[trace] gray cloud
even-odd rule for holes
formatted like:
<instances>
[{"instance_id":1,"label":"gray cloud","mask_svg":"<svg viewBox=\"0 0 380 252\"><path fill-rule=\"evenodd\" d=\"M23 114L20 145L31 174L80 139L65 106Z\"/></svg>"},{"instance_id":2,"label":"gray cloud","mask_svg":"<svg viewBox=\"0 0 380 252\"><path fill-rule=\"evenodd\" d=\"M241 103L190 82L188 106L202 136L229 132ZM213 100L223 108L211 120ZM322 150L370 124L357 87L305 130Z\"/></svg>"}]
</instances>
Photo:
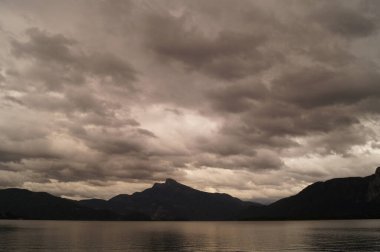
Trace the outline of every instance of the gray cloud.
<instances>
[{"instance_id":1,"label":"gray cloud","mask_svg":"<svg viewBox=\"0 0 380 252\"><path fill-rule=\"evenodd\" d=\"M321 8L315 12L314 17L319 24L327 29L332 32L348 38L355 38L366 37L376 32L378 28L378 21L376 17L367 12L358 12L357 9L352 8L348 7L343 4L339 4L335 1L327 1Z\"/></svg>"},{"instance_id":2,"label":"gray cloud","mask_svg":"<svg viewBox=\"0 0 380 252\"><path fill-rule=\"evenodd\" d=\"M29 28L26 32L29 38L27 42L22 42L15 40L11 41L12 49L12 54L17 57L28 58L35 60L38 65L30 74L35 77L43 80L48 87L52 88L63 83L81 84L85 77L98 76L102 78L102 82L107 84L112 83L130 88L134 88L131 84L136 78L136 71L128 63L117 57L108 53L101 53L95 52L91 54L86 54L79 48L72 48L77 43L75 40L67 38L61 34L52 34L42 31L37 28Z\"/></svg>"},{"instance_id":3,"label":"gray cloud","mask_svg":"<svg viewBox=\"0 0 380 252\"><path fill-rule=\"evenodd\" d=\"M219 32L214 36L205 34L196 27L188 27L186 17L178 18L167 16L151 16L148 20L147 38L148 46L164 60L172 59L177 61L183 63L188 70L194 71L198 70L215 77L226 79L235 79L244 77L250 74L267 68L273 59L264 56L257 48L264 43L266 39L264 35L251 33L241 33L233 31L224 30Z\"/></svg>"},{"instance_id":4,"label":"gray cloud","mask_svg":"<svg viewBox=\"0 0 380 252\"><path fill-rule=\"evenodd\" d=\"M26 32L30 40L26 42L12 41L12 45L13 49L12 52L14 56L19 57L29 57L43 61L47 63L71 64L75 63L75 57L70 50L69 47L76 43L75 41L67 38L60 34L53 35L47 34L36 28L29 28Z\"/></svg>"},{"instance_id":5,"label":"gray cloud","mask_svg":"<svg viewBox=\"0 0 380 252\"><path fill-rule=\"evenodd\" d=\"M264 85L255 83L243 83L241 84L236 84L217 88L209 92L209 99L213 100L213 104L214 109L234 113L243 112L255 106L255 103L259 102L264 100L265 96L269 94L269 91Z\"/></svg>"},{"instance_id":6,"label":"gray cloud","mask_svg":"<svg viewBox=\"0 0 380 252\"><path fill-rule=\"evenodd\" d=\"M296 70L298 72L286 74L274 82L276 88L275 92L279 99L286 100L290 102L298 104L304 107L310 107L331 105L338 104L350 104L355 103L368 98L380 96L380 90L378 83L380 79L380 75L369 67L363 70L358 66L353 69L349 68L345 69L330 70L317 68ZM304 86L307 86L307 90L305 90Z\"/></svg>"},{"instance_id":7,"label":"gray cloud","mask_svg":"<svg viewBox=\"0 0 380 252\"><path fill-rule=\"evenodd\" d=\"M271 200L294 193L309 183L330 177L367 175L378 162L379 100L380 93L378 16L380 8L375 1L275 1L126 1L65 1L65 9L60 1L4 1L0 3L1 44L0 66L0 187L17 186L48 191L72 197L109 197L117 193L129 193L167 177L172 177L201 189L227 192L242 198ZM367 168L355 169L354 163Z\"/></svg>"}]
</instances>

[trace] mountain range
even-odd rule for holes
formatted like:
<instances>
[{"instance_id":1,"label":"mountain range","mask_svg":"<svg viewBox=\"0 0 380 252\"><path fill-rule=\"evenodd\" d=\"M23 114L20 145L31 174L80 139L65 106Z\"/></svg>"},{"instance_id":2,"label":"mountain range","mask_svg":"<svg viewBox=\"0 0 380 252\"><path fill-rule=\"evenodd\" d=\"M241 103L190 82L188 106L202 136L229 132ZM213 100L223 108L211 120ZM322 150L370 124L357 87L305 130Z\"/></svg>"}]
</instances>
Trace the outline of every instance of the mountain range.
<instances>
[{"instance_id":1,"label":"mountain range","mask_svg":"<svg viewBox=\"0 0 380 252\"><path fill-rule=\"evenodd\" d=\"M0 190L0 218L7 219L37 219L72 220L184 220L194 221L198 220L202 221L211 220L290 220L313 219L351 219L380 218L380 166L374 174L366 177L358 177L338 178L311 184L296 195L282 199L268 205L245 201L239 199L223 193L210 193L197 190L182 184L172 179L168 179L163 183L155 183L151 188L131 194L120 194L108 200L96 199L89 199L77 201L58 197L44 192L34 192L23 189L12 188Z\"/></svg>"},{"instance_id":2,"label":"mountain range","mask_svg":"<svg viewBox=\"0 0 380 252\"><path fill-rule=\"evenodd\" d=\"M33 192L28 190L15 188L6 189L0 190L0 219L17 219L62 220L126 220L151 219L147 216L142 216L132 213L128 213L121 215L108 210L99 210L83 206L76 201L62 198L43 192Z\"/></svg>"},{"instance_id":3,"label":"mountain range","mask_svg":"<svg viewBox=\"0 0 380 252\"><path fill-rule=\"evenodd\" d=\"M310 219L365 219L380 218L380 167L377 167L375 174L365 177L357 177L337 178L322 182L317 182L308 186L296 195L282 199L262 208L247 208L240 219L251 220L284 220L289 219L293 220Z\"/></svg>"},{"instance_id":4,"label":"mountain range","mask_svg":"<svg viewBox=\"0 0 380 252\"><path fill-rule=\"evenodd\" d=\"M215 193L209 193L197 190L179 183L172 179L166 179L165 183L155 183L152 187L141 192L137 192L130 195L124 194L116 196L107 201L101 200L83 200L79 202L81 205L100 210L109 210L121 214L131 211L139 212L150 216L154 220L235 220L239 218L244 209L248 207L258 207L262 205L256 203L243 201L227 194Z\"/></svg>"}]
</instances>

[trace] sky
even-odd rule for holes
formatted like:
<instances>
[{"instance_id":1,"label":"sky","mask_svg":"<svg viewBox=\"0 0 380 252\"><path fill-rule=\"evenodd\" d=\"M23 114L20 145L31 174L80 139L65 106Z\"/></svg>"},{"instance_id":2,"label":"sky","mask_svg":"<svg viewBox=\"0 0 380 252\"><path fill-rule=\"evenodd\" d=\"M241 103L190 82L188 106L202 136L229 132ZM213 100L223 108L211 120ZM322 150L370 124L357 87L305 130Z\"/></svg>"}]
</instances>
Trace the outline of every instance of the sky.
<instances>
[{"instance_id":1,"label":"sky","mask_svg":"<svg viewBox=\"0 0 380 252\"><path fill-rule=\"evenodd\" d=\"M296 0L259 1L233 0L150 1L108 0L0 0L0 188L15 187L47 192L69 198L109 198L117 194L139 191L170 178L198 189L210 192L224 192L245 200L268 202L294 194L313 182L339 177L371 175L380 163L380 49L379 45L380 1Z\"/></svg>"}]
</instances>

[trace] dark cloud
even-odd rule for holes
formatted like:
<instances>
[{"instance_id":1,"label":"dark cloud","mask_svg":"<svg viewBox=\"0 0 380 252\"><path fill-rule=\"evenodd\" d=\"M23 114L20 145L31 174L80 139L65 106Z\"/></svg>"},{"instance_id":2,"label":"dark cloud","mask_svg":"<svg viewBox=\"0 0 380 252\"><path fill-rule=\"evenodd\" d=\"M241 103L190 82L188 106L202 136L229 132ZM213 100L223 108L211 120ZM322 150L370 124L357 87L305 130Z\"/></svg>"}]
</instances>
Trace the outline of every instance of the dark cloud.
<instances>
[{"instance_id":1,"label":"dark cloud","mask_svg":"<svg viewBox=\"0 0 380 252\"><path fill-rule=\"evenodd\" d=\"M324 135L318 135L308 143L310 144L309 148L314 148L316 153L323 155L336 154L349 155L353 155L350 152L354 146L362 146L371 140L374 136L373 132L361 126L356 126L343 129L342 128L338 128Z\"/></svg>"},{"instance_id":2,"label":"dark cloud","mask_svg":"<svg viewBox=\"0 0 380 252\"><path fill-rule=\"evenodd\" d=\"M330 70L321 68L301 69L293 73L287 73L274 82L274 94L280 99L295 103L305 108L310 107L323 106L339 104L350 104L355 103L368 98L380 96L380 88L378 84L380 79L380 75L375 71L371 71L369 67L366 69L360 69L360 67L344 69Z\"/></svg>"},{"instance_id":3,"label":"dark cloud","mask_svg":"<svg viewBox=\"0 0 380 252\"><path fill-rule=\"evenodd\" d=\"M327 29L332 32L348 38L355 38L366 37L376 32L378 28L378 20L376 16L372 16L369 12L358 11L357 9L358 7L351 8L338 3L337 1L327 1L314 15L314 17L319 24Z\"/></svg>"},{"instance_id":4,"label":"dark cloud","mask_svg":"<svg viewBox=\"0 0 380 252\"><path fill-rule=\"evenodd\" d=\"M209 92L209 97L213 102L212 106L217 110L235 113L243 112L250 109L255 106L255 104L265 99L265 96L269 94L269 91L264 85L255 83L245 83L241 84L237 84L221 87L218 88Z\"/></svg>"},{"instance_id":5,"label":"dark cloud","mask_svg":"<svg viewBox=\"0 0 380 252\"><path fill-rule=\"evenodd\" d=\"M260 198L273 199L293 194L308 183L333 177L367 175L371 166L378 166L380 95L378 14L380 9L376 1L278 1L274 0L258 1L176 1L166 0L158 2L134 1L50 1L34 0L30 1L4 1L0 3L0 45L3 49L0 53L0 186L18 186L76 197L108 197L118 193L131 192L168 177L172 177L201 189L225 191L246 199ZM354 163L367 169L355 169Z\"/></svg>"},{"instance_id":6,"label":"dark cloud","mask_svg":"<svg viewBox=\"0 0 380 252\"><path fill-rule=\"evenodd\" d=\"M265 170L274 170L279 169L283 167L284 163L278 156L275 152L270 151L266 150L259 150L255 153L253 153L249 156L242 152L238 154L232 154L231 152L226 155L223 152L218 155L209 154L207 155L201 155L196 162L196 165L200 166L209 167L214 167L228 169L234 168L237 169L244 169L256 171Z\"/></svg>"},{"instance_id":7,"label":"dark cloud","mask_svg":"<svg viewBox=\"0 0 380 252\"><path fill-rule=\"evenodd\" d=\"M154 138L158 137L152 132L148 130L139 128L138 130L137 128L137 131L139 134Z\"/></svg>"},{"instance_id":8,"label":"dark cloud","mask_svg":"<svg viewBox=\"0 0 380 252\"><path fill-rule=\"evenodd\" d=\"M17 57L28 58L37 61L33 64L39 64L28 74L43 81L48 89L55 89L66 83L74 85L80 85L87 78L94 76L102 77L101 81L107 84L114 84L127 87L133 89L132 82L136 80L136 72L133 67L123 60L109 53L101 53L95 52L91 54L86 54L79 48L73 48L77 43L75 40L67 38L61 34L52 34L41 30L37 28L31 28L26 31L29 40L25 42L14 40L11 42L12 48L12 54Z\"/></svg>"},{"instance_id":9,"label":"dark cloud","mask_svg":"<svg viewBox=\"0 0 380 252\"><path fill-rule=\"evenodd\" d=\"M147 41L149 47L164 60L171 59L183 63L188 70L198 70L215 77L228 80L242 78L254 72L261 71L268 67L273 59L272 57L268 58L261 53L258 47L264 43L267 38L262 34L246 33L224 30L219 32L215 35L206 34L196 27L190 26L186 17L177 18L170 16L152 16L148 18Z\"/></svg>"},{"instance_id":10,"label":"dark cloud","mask_svg":"<svg viewBox=\"0 0 380 252\"><path fill-rule=\"evenodd\" d=\"M57 156L52 154L46 153L46 151L41 152L35 151L22 150L8 149L9 150L5 149L4 150L0 150L0 162L8 163L9 162L19 162L24 159L31 159L35 158L52 159L59 157ZM5 170L7 166L6 165L1 169Z\"/></svg>"},{"instance_id":11,"label":"dark cloud","mask_svg":"<svg viewBox=\"0 0 380 252\"><path fill-rule=\"evenodd\" d=\"M75 41L67 38L60 34L48 34L42 31L37 28L29 28L26 32L30 40L26 42L12 41L12 52L14 56L19 57L29 57L43 61L49 64L53 63L68 64L75 64L75 57L70 50L70 46L75 45Z\"/></svg>"}]
</instances>

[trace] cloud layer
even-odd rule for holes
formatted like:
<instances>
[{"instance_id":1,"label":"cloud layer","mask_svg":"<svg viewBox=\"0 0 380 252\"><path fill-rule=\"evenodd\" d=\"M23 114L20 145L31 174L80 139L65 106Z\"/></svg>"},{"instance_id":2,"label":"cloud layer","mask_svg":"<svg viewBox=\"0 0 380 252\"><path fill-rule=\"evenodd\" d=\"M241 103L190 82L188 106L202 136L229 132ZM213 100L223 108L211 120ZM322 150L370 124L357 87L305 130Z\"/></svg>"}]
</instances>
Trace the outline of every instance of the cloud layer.
<instances>
[{"instance_id":1,"label":"cloud layer","mask_svg":"<svg viewBox=\"0 0 380 252\"><path fill-rule=\"evenodd\" d=\"M339 176L360 176L370 174L379 163L380 72L379 25L380 5L375 1L219 1L64 1L39 1L5 0L0 3L0 97L0 187L23 187L75 198L95 197L106 198L118 193L129 193L170 177L203 190L227 192L244 199L269 201L295 193L309 183Z\"/></svg>"}]
</instances>

